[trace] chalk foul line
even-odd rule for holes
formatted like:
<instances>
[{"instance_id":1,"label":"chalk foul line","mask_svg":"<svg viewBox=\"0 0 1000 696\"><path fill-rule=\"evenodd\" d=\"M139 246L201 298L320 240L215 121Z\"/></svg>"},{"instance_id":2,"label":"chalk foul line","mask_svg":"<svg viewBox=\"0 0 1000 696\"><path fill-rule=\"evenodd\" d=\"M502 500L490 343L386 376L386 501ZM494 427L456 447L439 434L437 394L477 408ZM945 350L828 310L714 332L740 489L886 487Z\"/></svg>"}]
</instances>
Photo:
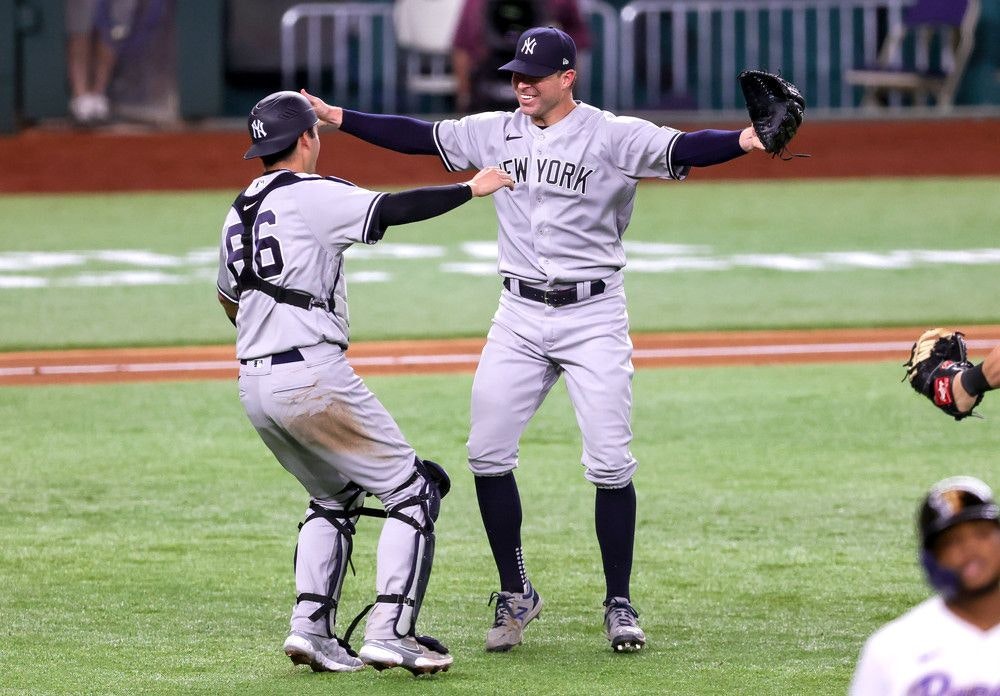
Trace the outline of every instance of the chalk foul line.
<instances>
[{"instance_id":1,"label":"chalk foul line","mask_svg":"<svg viewBox=\"0 0 1000 696\"><path fill-rule=\"evenodd\" d=\"M913 343L909 341L854 341L848 342L805 343L636 348L632 358L641 366L646 362L664 364L700 359L720 358L734 364L757 358L767 358L776 362L799 362L803 358L829 356L833 359L866 356L870 357L892 355L904 359ZM73 377L127 375L133 377L176 374L232 377L237 371L235 360L179 360L150 362L115 362L88 364L72 364L23 365L0 367L0 378L62 377L71 382ZM434 354L362 355L349 357L351 364L365 372L376 373L402 367L406 372L439 371L442 367L455 369L472 368L478 363L480 353L443 353ZM968 347L973 350L988 350L997 343L992 340L968 340Z\"/></svg>"}]
</instances>

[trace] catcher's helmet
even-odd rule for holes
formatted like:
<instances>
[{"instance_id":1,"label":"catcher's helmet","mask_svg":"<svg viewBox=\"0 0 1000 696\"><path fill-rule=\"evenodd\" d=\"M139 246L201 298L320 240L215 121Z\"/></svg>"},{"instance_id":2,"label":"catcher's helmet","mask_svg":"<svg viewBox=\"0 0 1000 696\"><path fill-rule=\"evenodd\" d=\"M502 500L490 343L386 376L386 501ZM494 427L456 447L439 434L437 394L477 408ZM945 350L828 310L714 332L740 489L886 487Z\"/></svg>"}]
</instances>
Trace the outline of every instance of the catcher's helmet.
<instances>
[{"instance_id":1,"label":"catcher's helmet","mask_svg":"<svg viewBox=\"0 0 1000 696\"><path fill-rule=\"evenodd\" d=\"M293 91L281 91L269 95L257 103L250 112L248 119L248 128L253 144L244 155L244 160L277 153L292 145L300 135L319 122L316 114L309 102L303 95Z\"/></svg>"}]
</instances>

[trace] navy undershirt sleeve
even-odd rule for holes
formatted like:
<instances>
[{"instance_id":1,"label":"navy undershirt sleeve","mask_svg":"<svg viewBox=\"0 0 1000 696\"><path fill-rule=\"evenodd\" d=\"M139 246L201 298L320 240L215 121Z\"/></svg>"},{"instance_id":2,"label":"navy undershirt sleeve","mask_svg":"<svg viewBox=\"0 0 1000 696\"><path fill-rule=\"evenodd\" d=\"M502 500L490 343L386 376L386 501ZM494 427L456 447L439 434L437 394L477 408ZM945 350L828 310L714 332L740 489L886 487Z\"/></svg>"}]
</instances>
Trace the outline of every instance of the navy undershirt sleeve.
<instances>
[{"instance_id":1,"label":"navy undershirt sleeve","mask_svg":"<svg viewBox=\"0 0 1000 696\"><path fill-rule=\"evenodd\" d=\"M468 185L460 184L440 186L418 188L385 195L379 201L371 226L369 238L377 240L383 236L386 228L390 226L420 221L443 214L472 199L472 190Z\"/></svg>"},{"instance_id":2,"label":"navy undershirt sleeve","mask_svg":"<svg viewBox=\"0 0 1000 696\"><path fill-rule=\"evenodd\" d=\"M708 129L683 133L679 136L673 150L671 162L675 166L691 166L700 167L709 166L725 162L740 156L746 154L739 143L741 130L731 131Z\"/></svg>"},{"instance_id":3,"label":"navy undershirt sleeve","mask_svg":"<svg viewBox=\"0 0 1000 696\"><path fill-rule=\"evenodd\" d=\"M406 154L438 154L433 137L433 123L404 116L371 114L344 109L340 130L372 144Z\"/></svg>"}]
</instances>

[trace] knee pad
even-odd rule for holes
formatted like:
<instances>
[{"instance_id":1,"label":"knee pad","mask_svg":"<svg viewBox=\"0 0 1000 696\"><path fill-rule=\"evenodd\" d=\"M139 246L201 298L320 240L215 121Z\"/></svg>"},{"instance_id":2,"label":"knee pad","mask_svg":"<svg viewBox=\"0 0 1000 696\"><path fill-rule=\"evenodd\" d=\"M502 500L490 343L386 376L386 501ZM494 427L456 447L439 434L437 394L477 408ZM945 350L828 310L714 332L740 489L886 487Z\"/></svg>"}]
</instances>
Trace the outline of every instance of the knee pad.
<instances>
[{"instance_id":1,"label":"knee pad","mask_svg":"<svg viewBox=\"0 0 1000 696\"><path fill-rule=\"evenodd\" d=\"M451 486L450 478L444 468L439 464L430 460L421 460L417 457L416 462L417 471L421 473L424 478L436 484L438 488L439 498L444 498L450 490Z\"/></svg>"},{"instance_id":2,"label":"knee pad","mask_svg":"<svg viewBox=\"0 0 1000 696\"><path fill-rule=\"evenodd\" d=\"M338 605L346 572L350 564L353 547L353 538L357 516L355 504L363 492L359 491L357 496L351 499L344 510L336 510L323 507L314 501L310 502L308 514L298 526L301 540L303 527L327 522L334 532L331 543L320 548L310 549L310 553L321 552L325 557L321 559L313 558L308 560L312 563L329 563L331 568L324 586L316 586L314 592L300 592L296 598L296 603L307 601L318 603L319 607L308 617L312 622L325 619L327 635L333 637ZM300 549L297 543L293 559L293 569L298 572Z\"/></svg>"}]
</instances>

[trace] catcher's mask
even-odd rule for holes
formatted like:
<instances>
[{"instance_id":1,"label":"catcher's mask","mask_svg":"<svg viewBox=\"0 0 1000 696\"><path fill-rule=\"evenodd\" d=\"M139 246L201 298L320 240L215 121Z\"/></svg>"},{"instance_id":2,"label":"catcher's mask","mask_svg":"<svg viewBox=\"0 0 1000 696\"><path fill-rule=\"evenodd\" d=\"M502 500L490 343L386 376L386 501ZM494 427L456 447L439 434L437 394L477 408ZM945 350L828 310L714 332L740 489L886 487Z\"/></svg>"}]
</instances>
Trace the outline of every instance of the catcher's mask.
<instances>
[{"instance_id":1,"label":"catcher's mask","mask_svg":"<svg viewBox=\"0 0 1000 696\"><path fill-rule=\"evenodd\" d=\"M1000 525L1000 510L988 485L978 479L968 476L958 476L942 480L929 491L919 510L917 524L920 543L920 559L930 584L946 599L952 598L960 591L959 579L956 574L941 566L935 558L932 547L938 536L947 529L963 522L975 520L990 520Z\"/></svg>"},{"instance_id":2,"label":"catcher's mask","mask_svg":"<svg viewBox=\"0 0 1000 696\"><path fill-rule=\"evenodd\" d=\"M248 119L248 130L253 143L244 156L244 160L278 153L292 145L300 135L318 123L318 118L308 100L302 95L293 91L280 91L267 96L256 104L250 112Z\"/></svg>"}]
</instances>

